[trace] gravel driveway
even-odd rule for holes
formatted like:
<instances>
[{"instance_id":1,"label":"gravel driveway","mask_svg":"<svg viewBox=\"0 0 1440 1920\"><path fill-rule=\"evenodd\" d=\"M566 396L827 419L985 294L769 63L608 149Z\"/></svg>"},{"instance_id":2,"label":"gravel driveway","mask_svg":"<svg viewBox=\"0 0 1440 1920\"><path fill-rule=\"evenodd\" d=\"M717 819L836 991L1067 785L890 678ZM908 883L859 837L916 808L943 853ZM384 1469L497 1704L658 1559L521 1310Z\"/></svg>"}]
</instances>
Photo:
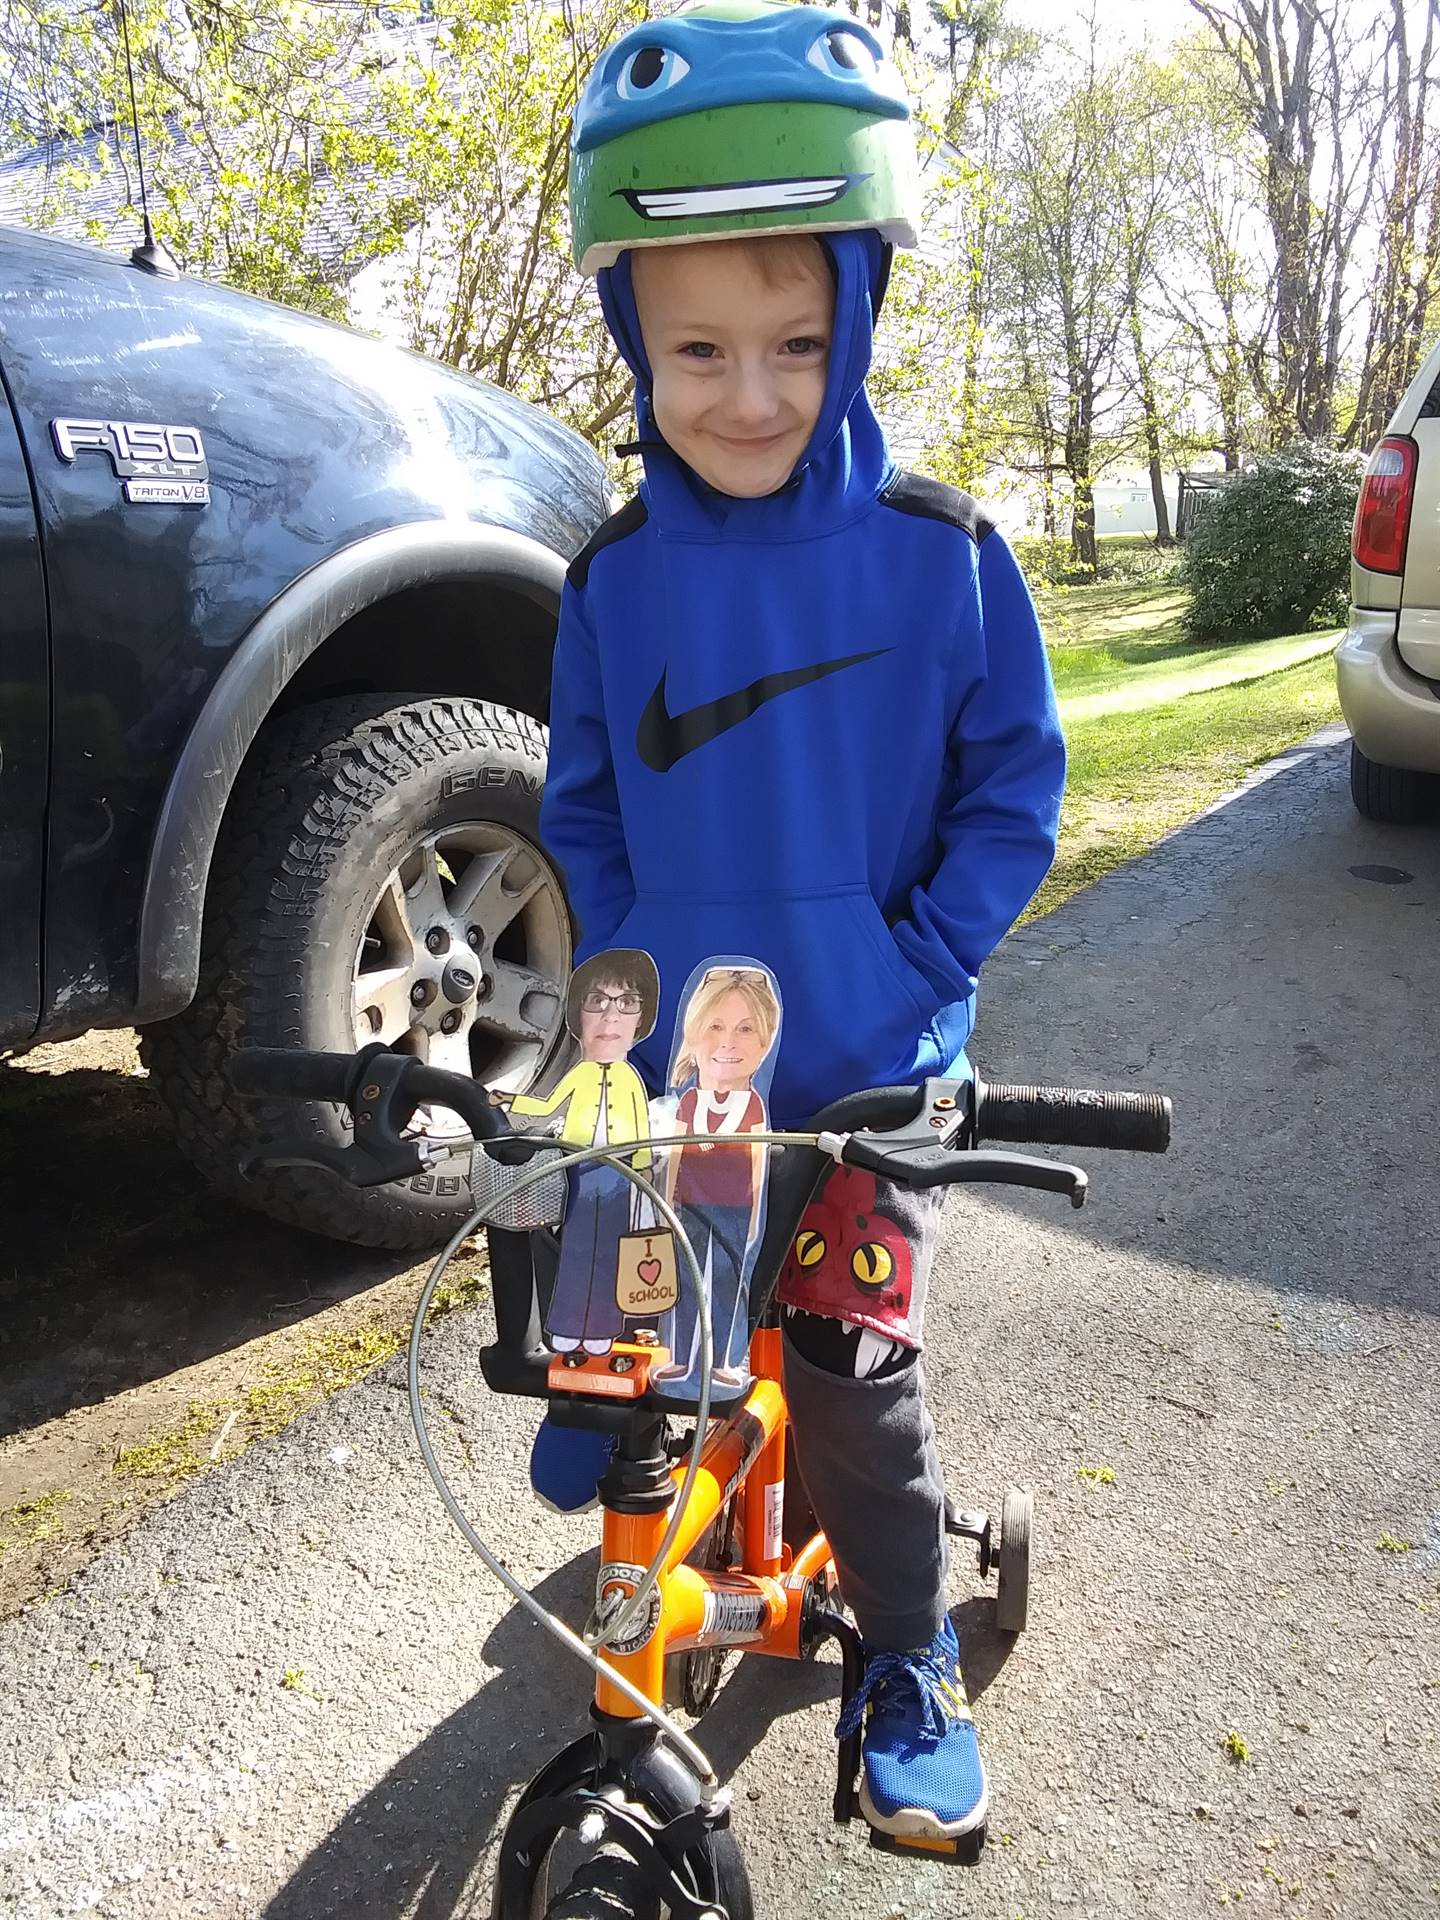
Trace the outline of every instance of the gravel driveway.
<instances>
[{"instance_id":1,"label":"gravel driveway","mask_svg":"<svg viewBox=\"0 0 1440 1920\"><path fill-rule=\"evenodd\" d=\"M932 1295L928 1366L936 1417L957 1493L994 1502L1010 1482L1036 1488L1039 1565L1030 1630L1011 1647L992 1632L970 1559L957 1564L954 1595L992 1783L991 1847L973 1871L890 1859L828 1822L837 1667L750 1662L737 1668L702 1733L733 1786L761 1915L924 1920L1208 1914L1243 1897L1245 1912L1417 1919L1440 1912L1440 1336L1440 1089L1440 833L1365 827L1349 811L1341 746L1325 735L1142 860L1013 938L989 970L975 1054L990 1077L1162 1088L1176 1101L1176 1147L1165 1161L1091 1158L1092 1202L1081 1214L1032 1196L955 1200ZM0 1629L0 1909L20 1920L75 1914L286 1920L487 1914L487 1856L508 1796L582 1721L582 1678L500 1600L445 1520L415 1459L399 1370L392 1366L193 1487L51 1599ZM474 1366L484 1315L437 1328L426 1373L445 1451L483 1531L573 1620L594 1576L595 1517L568 1525L534 1507L524 1488L531 1409L487 1398Z\"/></svg>"}]
</instances>

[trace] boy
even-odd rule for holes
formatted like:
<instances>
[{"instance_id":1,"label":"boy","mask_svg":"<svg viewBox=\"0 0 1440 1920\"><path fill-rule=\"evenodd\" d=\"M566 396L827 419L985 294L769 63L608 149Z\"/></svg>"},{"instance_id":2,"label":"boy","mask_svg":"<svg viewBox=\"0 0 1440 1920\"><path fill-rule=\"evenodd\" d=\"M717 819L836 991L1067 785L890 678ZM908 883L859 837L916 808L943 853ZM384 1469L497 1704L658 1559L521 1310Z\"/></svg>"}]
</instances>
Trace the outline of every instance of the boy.
<instances>
[{"instance_id":1,"label":"boy","mask_svg":"<svg viewBox=\"0 0 1440 1920\"><path fill-rule=\"evenodd\" d=\"M606 321L634 374L645 483L572 565L561 610L543 834L565 871L586 954L617 945L653 953L662 983L662 1017L636 1061L652 1088L662 1085L676 994L698 960L718 951L749 952L775 970L787 1009L770 1101L776 1126L800 1123L840 1093L947 1072L963 1061L979 967L1039 885L1052 857L1064 765L1045 655L1026 588L1006 544L967 495L896 470L863 387L893 243L913 245L914 156L904 93L875 38L851 16L747 0L715 1L631 30L601 57L577 110L571 186L577 265L597 274ZM841 1731L865 1711L863 1811L886 1831L953 1838L984 1822L987 1794L945 1601L943 1490L917 1355L935 1208L927 1197L881 1193L875 1203L910 1250L910 1284L887 1319L843 1272L817 1291L809 1266L820 1236L802 1231L806 1312L786 1312L786 1384L799 1466L867 1647L866 1679Z\"/></svg>"}]
</instances>

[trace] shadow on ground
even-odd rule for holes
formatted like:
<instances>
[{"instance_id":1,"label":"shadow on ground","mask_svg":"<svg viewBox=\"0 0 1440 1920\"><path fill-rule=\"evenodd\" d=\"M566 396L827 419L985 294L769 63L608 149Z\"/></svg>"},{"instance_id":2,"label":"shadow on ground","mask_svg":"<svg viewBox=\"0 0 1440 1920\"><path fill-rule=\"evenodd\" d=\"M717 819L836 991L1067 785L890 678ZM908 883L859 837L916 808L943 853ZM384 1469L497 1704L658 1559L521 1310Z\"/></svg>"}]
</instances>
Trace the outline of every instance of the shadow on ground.
<instances>
[{"instance_id":1,"label":"shadow on ground","mask_svg":"<svg viewBox=\"0 0 1440 1920\"><path fill-rule=\"evenodd\" d=\"M501 1620L484 1645L484 1658L499 1670L470 1699L397 1763L309 1856L264 1910L264 1920L312 1920L358 1913L435 1920L490 1912L480 1884L507 1797L586 1727L587 1682L579 1663L556 1655L543 1629L517 1605ZM535 1596L566 1620L581 1618L593 1593L597 1555L592 1549L538 1584ZM392 1868L404 1861L404 1877Z\"/></svg>"},{"instance_id":2,"label":"shadow on ground","mask_svg":"<svg viewBox=\"0 0 1440 1920\"><path fill-rule=\"evenodd\" d=\"M208 1192L176 1150L146 1078L118 1067L42 1072L0 1063L0 1216L6 1225L0 1256L0 1438L166 1375L313 1314L402 1269L410 1259L333 1244L267 1220Z\"/></svg>"},{"instance_id":3,"label":"shadow on ground","mask_svg":"<svg viewBox=\"0 0 1440 1920\"><path fill-rule=\"evenodd\" d=\"M484 1658L498 1670L471 1698L392 1768L345 1816L264 1910L263 1920L320 1920L362 1913L376 1920L446 1920L489 1914L489 1878L507 1801L548 1761L587 1729L588 1680L579 1663L557 1654L537 1623L517 1605L499 1622L484 1645ZM719 1698L693 1731L724 1782L782 1718L824 1704L826 1730L818 1734L811 1788L828 1802L835 1751L827 1729L839 1707L840 1667L833 1656L798 1662L732 1655ZM993 1599L978 1595L954 1609L972 1699L984 1693L1008 1658L1014 1641L993 1629ZM593 1591L598 1554L592 1549L537 1585L535 1597L572 1624L583 1616ZM402 1859L408 1866L403 1878L392 1869Z\"/></svg>"}]
</instances>

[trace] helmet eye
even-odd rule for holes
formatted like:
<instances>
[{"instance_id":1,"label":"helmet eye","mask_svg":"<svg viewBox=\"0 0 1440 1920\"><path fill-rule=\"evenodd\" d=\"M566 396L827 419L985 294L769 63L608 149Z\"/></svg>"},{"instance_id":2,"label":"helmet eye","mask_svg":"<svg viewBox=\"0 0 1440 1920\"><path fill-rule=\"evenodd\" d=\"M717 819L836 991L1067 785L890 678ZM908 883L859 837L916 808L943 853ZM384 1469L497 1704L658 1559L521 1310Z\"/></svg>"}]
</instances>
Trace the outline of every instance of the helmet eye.
<instances>
[{"instance_id":1,"label":"helmet eye","mask_svg":"<svg viewBox=\"0 0 1440 1920\"><path fill-rule=\"evenodd\" d=\"M673 88L690 70L689 62L672 49L655 44L647 44L637 49L625 62L616 81L617 92L626 100L652 97Z\"/></svg>"},{"instance_id":2,"label":"helmet eye","mask_svg":"<svg viewBox=\"0 0 1440 1920\"><path fill-rule=\"evenodd\" d=\"M851 79L871 77L877 73L878 63L872 49L859 34L843 29L826 31L813 43L807 55L809 62L825 73Z\"/></svg>"}]
</instances>

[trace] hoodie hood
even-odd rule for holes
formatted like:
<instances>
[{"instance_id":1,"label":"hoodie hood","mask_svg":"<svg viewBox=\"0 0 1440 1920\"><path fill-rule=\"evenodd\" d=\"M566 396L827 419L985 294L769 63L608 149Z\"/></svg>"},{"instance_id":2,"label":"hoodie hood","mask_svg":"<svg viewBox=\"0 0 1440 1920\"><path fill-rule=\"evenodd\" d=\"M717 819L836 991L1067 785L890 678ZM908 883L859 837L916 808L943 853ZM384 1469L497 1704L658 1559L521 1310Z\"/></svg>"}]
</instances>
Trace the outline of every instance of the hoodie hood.
<instances>
[{"instance_id":1,"label":"hoodie hood","mask_svg":"<svg viewBox=\"0 0 1440 1920\"><path fill-rule=\"evenodd\" d=\"M869 507L894 473L894 463L864 387L872 358L874 326L888 276L890 249L877 232L867 231L827 234L819 238L830 260L835 282L835 311L824 398L812 437L792 477L776 494L745 500L715 491L664 444L655 422L652 403L653 377L644 346L634 295L629 251L597 276L602 309L613 340L636 379L636 414L645 476L639 493L660 532L680 537L776 541L801 539L835 531Z\"/></svg>"}]
</instances>

